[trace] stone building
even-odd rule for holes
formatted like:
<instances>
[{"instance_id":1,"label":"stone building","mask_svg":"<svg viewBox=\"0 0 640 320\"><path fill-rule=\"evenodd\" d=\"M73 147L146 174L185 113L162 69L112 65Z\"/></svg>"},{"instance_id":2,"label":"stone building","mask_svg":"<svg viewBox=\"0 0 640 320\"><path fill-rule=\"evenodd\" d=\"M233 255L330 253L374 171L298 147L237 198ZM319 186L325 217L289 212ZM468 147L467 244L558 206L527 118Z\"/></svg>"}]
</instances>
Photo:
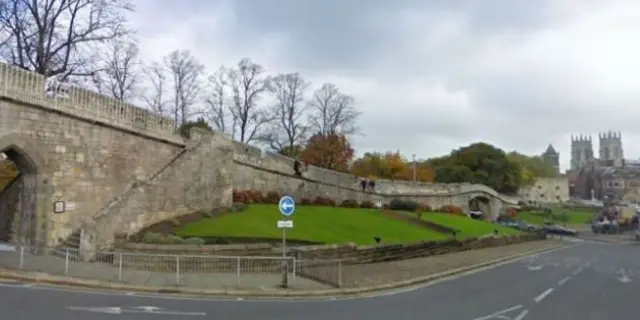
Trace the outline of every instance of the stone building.
<instances>
[{"instance_id":1,"label":"stone building","mask_svg":"<svg viewBox=\"0 0 640 320\"><path fill-rule=\"evenodd\" d=\"M570 199L569 194L569 182L568 178L564 176L559 177L539 178L534 183L534 184L526 188L521 188L519 192L520 198L526 201L540 203L560 203L568 201Z\"/></svg>"},{"instance_id":2,"label":"stone building","mask_svg":"<svg viewBox=\"0 0 640 320\"><path fill-rule=\"evenodd\" d=\"M572 137L571 146L572 151L571 160L571 170L567 174L570 187L570 195L577 198L602 200L606 198L615 199L624 199L626 194L633 194L635 189L640 188L640 164L632 161L625 161L621 133L611 131L599 134L598 158L593 157L592 137L583 135Z\"/></svg>"},{"instance_id":3,"label":"stone building","mask_svg":"<svg viewBox=\"0 0 640 320\"><path fill-rule=\"evenodd\" d=\"M544 161L551 164L556 170L556 173L560 174L559 154L551 144L547 147L547 148L545 152L541 156L543 160Z\"/></svg>"}]
</instances>

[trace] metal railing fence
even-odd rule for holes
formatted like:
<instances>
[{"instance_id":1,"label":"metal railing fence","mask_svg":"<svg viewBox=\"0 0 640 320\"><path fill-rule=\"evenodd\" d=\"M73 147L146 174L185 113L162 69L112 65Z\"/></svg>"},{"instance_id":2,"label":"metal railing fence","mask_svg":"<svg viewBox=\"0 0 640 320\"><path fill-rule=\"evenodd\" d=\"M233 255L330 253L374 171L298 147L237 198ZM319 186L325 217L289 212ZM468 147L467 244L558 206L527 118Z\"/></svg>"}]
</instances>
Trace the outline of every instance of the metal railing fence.
<instances>
[{"instance_id":1,"label":"metal railing fence","mask_svg":"<svg viewBox=\"0 0 640 320\"><path fill-rule=\"evenodd\" d=\"M134 285L163 287L168 286L180 286L207 289L250 288L272 288L280 285L283 281L285 267L288 283L292 286L308 287L315 285L342 287L342 260L303 260L292 257L266 256L181 255L132 252L96 252L89 255L91 259L86 262L79 250L68 248L43 250L25 246L16 246L14 251L0 251L0 268L46 273L54 275L96 280L126 283Z\"/></svg>"}]
</instances>

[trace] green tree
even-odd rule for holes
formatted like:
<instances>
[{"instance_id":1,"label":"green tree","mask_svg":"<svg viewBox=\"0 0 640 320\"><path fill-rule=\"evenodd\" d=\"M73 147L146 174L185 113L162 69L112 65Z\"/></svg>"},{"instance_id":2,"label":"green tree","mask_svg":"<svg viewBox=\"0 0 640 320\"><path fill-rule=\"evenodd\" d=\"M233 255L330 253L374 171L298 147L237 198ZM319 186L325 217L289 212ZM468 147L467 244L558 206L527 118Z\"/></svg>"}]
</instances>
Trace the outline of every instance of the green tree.
<instances>
[{"instance_id":1,"label":"green tree","mask_svg":"<svg viewBox=\"0 0 640 320\"><path fill-rule=\"evenodd\" d=\"M504 151L489 144L480 142L454 150L449 156L432 159L430 162L434 169L436 181L446 183L468 182L473 183L484 184L493 188L499 192L506 193L513 193L517 191L521 184L521 165L515 161L510 161Z\"/></svg>"},{"instance_id":2,"label":"green tree","mask_svg":"<svg viewBox=\"0 0 640 320\"><path fill-rule=\"evenodd\" d=\"M521 166L521 179L523 185L529 185L534 183L537 178L546 177L553 177L557 176L557 171L550 163L546 162L539 156L528 156L512 151L507 156L510 161L517 163Z\"/></svg>"},{"instance_id":3,"label":"green tree","mask_svg":"<svg viewBox=\"0 0 640 320\"><path fill-rule=\"evenodd\" d=\"M181 125L179 129L180 135L186 138L190 138L189 133L191 128L200 128L206 130L210 132L213 132L212 128L209 125L204 118L200 117L195 121L188 121L182 125Z\"/></svg>"}]
</instances>

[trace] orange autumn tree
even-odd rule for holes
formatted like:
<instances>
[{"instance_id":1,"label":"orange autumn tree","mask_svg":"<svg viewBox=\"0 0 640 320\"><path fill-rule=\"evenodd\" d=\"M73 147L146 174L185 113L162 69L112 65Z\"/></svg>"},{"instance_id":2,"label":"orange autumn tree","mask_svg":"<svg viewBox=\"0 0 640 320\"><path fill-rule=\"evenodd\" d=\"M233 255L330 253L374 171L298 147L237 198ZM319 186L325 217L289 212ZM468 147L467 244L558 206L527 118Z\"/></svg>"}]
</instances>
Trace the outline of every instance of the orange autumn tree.
<instances>
[{"instance_id":1,"label":"orange autumn tree","mask_svg":"<svg viewBox=\"0 0 640 320\"><path fill-rule=\"evenodd\" d=\"M301 160L308 164L320 167L343 172L348 172L350 163L354 156L354 151L345 135L331 134L324 135L320 134L315 134L309 139L305 148L300 155Z\"/></svg>"},{"instance_id":2,"label":"orange autumn tree","mask_svg":"<svg viewBox=\"0 0 640 320\"><path fill-rule=\"evenodd\" d=\"M362 177L374 177L393 180L413 180L413 166L411 162L406 160L397 150L396 152L376 153L365 153L364 156L356 160L352 167L353 174ZM430 166L425 163L416 163L416 180L423 182L434 182L434 173Z\"/></svg>"}]
</instances>

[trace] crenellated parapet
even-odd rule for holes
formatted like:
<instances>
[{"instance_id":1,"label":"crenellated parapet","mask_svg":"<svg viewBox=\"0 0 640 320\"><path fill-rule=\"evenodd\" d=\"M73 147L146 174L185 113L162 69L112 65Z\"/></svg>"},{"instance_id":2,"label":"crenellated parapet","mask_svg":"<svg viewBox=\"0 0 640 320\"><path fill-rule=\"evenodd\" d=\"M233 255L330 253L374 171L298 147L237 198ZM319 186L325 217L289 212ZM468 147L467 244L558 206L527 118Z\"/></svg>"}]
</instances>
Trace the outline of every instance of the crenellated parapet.
<instances>
[{"instance_id":1,"label":"crenellated parapet","mask_svg":"<svg viewBox=\"0 0 640 320\"><path fill-rule=\"evenodd\" d=\"M72 117L103 124L154 138L180 143L184 140L174 132L175 122L169 118L158 115L146 109L138 107L120 100L108 97L92 91L72 86L64 85L55 81L48 81L44 76L6 64L0 62L0 98L64 114Z\"/></svg>"}]
</instances>

